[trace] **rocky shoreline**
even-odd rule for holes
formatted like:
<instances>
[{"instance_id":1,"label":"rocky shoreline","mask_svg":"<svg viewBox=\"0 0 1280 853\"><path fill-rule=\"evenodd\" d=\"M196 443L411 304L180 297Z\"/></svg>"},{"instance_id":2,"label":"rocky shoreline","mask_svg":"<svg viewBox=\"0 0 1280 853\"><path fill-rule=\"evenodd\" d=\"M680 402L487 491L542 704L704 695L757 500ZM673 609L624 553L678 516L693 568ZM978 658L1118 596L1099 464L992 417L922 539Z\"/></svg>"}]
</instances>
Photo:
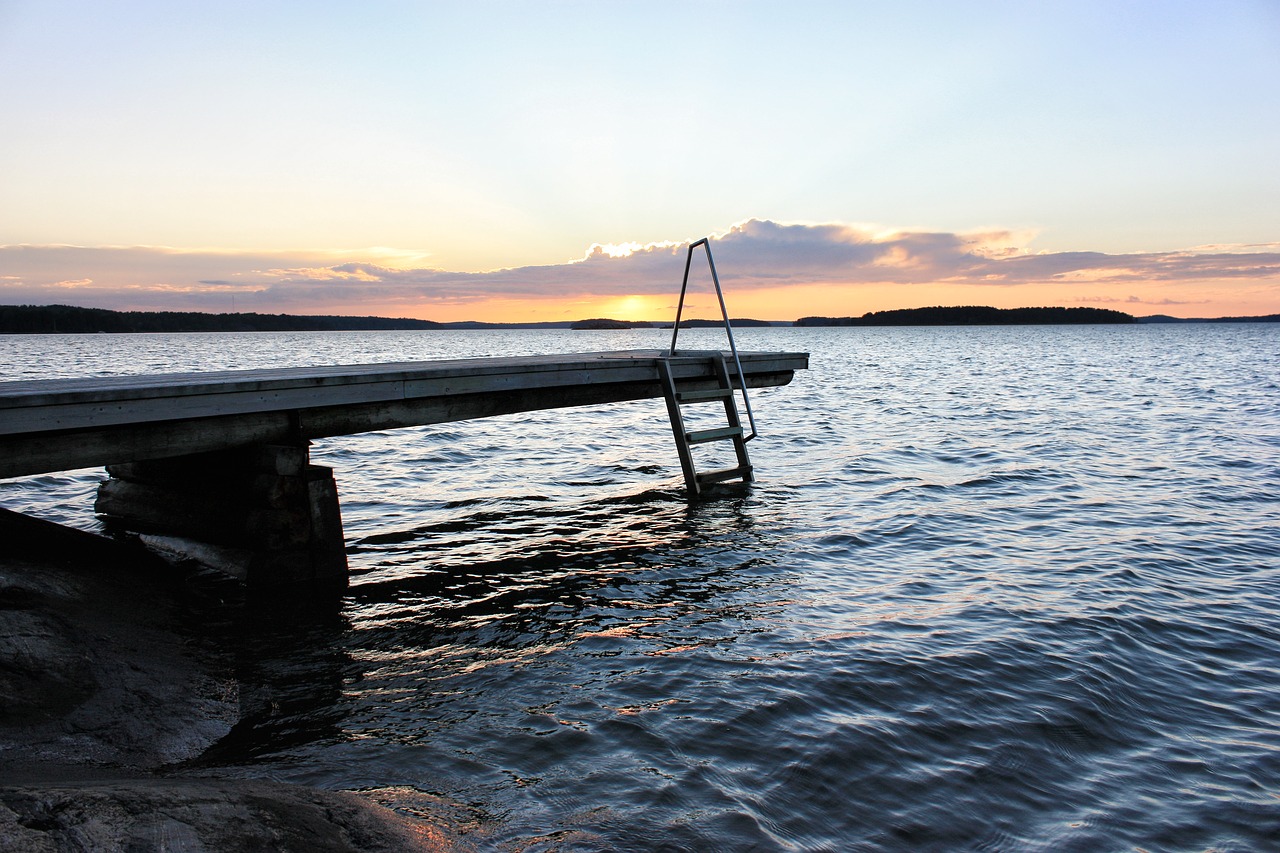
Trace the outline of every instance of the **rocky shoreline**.
<instances>
[{"instance_id":1,"label":"rocky shoreline","mask_svg":"<svg viewBox=\"0 0 1280 853\"><path fill-rule=\"evenodd\" d=\"M0 849L8 851L290 850L312 851L469 850L444 821L402 815L355 793L314 790L270 781L216 778L198 759L232 731L244 710L232 652L218 640L218 625L189 626L224 619L239 605L206 583L197 595L176 571L139 548L0 510L0 664Z\"/></svg>"},{"instance_id":2,"label":"rocky shoreline","mask_svg":"<svg viewBox=\"0 0 1280 853\"><path fill-rule=\"evenodd\" d=\"M321 791L265 781L154 777L148 778L81 779L70 782L0 787L0 848L17 853L28 851L310 851L340 853L348 851L458 850L458 845L440 830L425 823L408 820L353 793Z\"/></svg>"}]
</instances>

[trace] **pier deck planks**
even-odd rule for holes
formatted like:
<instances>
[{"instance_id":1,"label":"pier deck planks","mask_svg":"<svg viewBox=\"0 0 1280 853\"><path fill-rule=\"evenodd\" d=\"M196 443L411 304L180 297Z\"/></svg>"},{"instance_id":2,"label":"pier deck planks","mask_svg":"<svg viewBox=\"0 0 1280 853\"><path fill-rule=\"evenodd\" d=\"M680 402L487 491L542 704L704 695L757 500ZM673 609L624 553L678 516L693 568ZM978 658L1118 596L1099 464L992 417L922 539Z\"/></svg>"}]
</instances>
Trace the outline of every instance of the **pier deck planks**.
<instances>
[{"instance_id":1,"label":"pier deck planks","mask_svg":"<svg viewBox=\"0 0 1280 853\"><path fill-rule=\"evenodd\" d=\"M656 365L664 350L631 351L316 367L7 382L0 383L0 478L194 453L254 443L280 443L384 429L470 419L525 411L662 397ZM748 387L782 386L809 363L807 353L743 352L740 357ZM678 362L672 368L693 389L704 379L709 388L715 378L707 364Z\"/></svg>"}]
</instances>

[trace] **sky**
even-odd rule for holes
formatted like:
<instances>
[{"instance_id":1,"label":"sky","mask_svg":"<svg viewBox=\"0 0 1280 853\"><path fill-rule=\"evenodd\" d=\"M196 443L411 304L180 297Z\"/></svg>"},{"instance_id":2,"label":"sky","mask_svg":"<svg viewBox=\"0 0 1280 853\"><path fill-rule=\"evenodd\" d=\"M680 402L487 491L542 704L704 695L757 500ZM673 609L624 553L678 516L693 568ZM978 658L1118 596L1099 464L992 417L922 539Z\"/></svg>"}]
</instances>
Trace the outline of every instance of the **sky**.
<instances>
[{"instance_id":1,"label":"sky","mask_svg":"<svg viewBox=\"0 0 1280 853\"><path fill-rule=\"evenodd\" d=\"M361 2L0 0L0 304L64 304L120 309L402 316L438 320L672 319L689 241L708 236L731 314L777 320L935 305L1088 306L1193 318L1280 313L1280 3L1275 0L1047 2L609 2ZM716 314L704 263L695 266L690 316Z\"/></svg>"}]
</instances>

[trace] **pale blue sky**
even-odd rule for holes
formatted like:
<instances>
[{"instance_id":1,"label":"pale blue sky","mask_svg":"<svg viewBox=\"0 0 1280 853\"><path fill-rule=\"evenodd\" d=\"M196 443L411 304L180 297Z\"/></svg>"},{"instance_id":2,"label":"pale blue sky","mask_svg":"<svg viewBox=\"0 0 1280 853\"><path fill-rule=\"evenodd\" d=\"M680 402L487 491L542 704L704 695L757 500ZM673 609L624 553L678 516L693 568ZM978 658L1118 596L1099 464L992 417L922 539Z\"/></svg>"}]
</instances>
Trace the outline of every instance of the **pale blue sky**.
<instances>
[{"instance_id":1,"label":"pale blue sky","mask_svg":"<svg viewBox=\"0 0 1280 853\"><path fill-rule=\"evenodd\" d=\"M465 271L579 259L593 243L680 241L720 231L749 218L952 232L997 228L1025 235L1034 251L1164 252L1210 244L1267 243L1280 238L1280 3L1270 0L1027 3L477 2L458 3L84 2L0 0L0 243L328 252L388 247L387 264Z\"/></svg>"}]
</instances>

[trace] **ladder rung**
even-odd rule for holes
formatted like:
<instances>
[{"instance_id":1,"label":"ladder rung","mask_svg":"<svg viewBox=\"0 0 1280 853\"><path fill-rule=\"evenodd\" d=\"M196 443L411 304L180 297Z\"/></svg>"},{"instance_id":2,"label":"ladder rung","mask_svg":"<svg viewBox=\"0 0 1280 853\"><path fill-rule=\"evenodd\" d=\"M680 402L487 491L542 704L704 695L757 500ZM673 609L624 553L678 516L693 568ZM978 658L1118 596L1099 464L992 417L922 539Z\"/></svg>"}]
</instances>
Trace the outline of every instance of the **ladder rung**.
<instances>
[{"instance_id":1,"label":"ladder rung","mask_svg":"<svg viewBox=\"0 0 1280 853\"><path fill-rule=\"evenodd\" d=\"M709 484L734 479L750 480L754 468L750 465L746 465L698 473L696 477L700 484Z\"/></svg>"},{"instance_id":2,"label":"ladder rung","mask_svg":"<svg viewBox=\"0 0 1280 853\"><path fill-rule=\"evenodd\" d=\"M730 397L733 393L732 389L728 388L714 388L716 389L702 390L678 391L676 395L678 402L685 404L716 400L722 400Z\"/></svg>"},{"instance_id":3,"label":"ladder rung","mask_svg":"<svg viewBox=\"0 0 1280 853\"><path fill-rule=\"evenodd\" d=\"M744 430L740 427L723 427L711 429L685 432L686 441L691 444L728 439L742 436Z\"/></svg>"}]
</instances>

